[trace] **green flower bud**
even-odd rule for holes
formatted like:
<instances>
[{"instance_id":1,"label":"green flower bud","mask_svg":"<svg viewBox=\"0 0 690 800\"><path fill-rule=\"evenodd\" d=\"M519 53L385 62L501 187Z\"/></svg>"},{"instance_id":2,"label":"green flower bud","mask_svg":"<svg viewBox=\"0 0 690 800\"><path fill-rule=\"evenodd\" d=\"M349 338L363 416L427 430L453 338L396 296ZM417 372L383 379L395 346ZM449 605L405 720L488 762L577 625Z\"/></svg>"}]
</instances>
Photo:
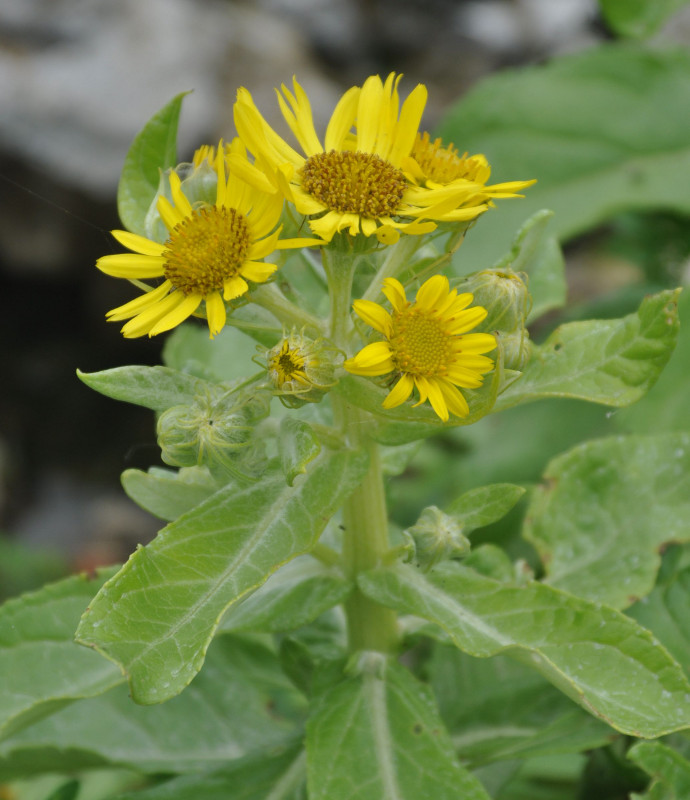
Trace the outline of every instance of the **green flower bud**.
<instances>
[{"instance_id":1,"label":"green flower bud","mask_svg":"<svg viewBox=\"0 0 690 800\"><path fill-rule=\"evenodd\" d=\"M334 373L339 351L324 339L312 340L300 333L293 331L287 335L274 347L266 352L266 361L269 377L272 384L284 405L294 408L300 407L308 402L319 402L328 390L335 384Z\"/></svg>"},{"instance_id":2,"label":"green flower bud","mask_svg":"<svg viewBox=\"0 0 690 800\"><path fill-rule=\"evenodd\" d=\"M230 475L243 478L253 478L261 474L265 460L260 442L254 438L255 424L268 415L270 398L265 394L250 395L223 387L218 387L218 391L211 391L195 397L191 404L174 406L160 415L158 422L158 442L162 452L162 459L168 464L181 467L205 465L215 477L227 479Z\"/></svg>"},{"instance_id":3,"label":"green flower bud","mask_svg":"<svg viewBox=\"0 0 690 800\"><path fill-rule=\"evenodd\" d=\"M422 569L429 569L436 564L444 560L464 558L470 551L470 541L462 534L462 525L454 518L446 514L433 505L424 509L415 525L406 530L406 534L412 538L415 548L414 560Z\"/></svg>"}]
</instances>

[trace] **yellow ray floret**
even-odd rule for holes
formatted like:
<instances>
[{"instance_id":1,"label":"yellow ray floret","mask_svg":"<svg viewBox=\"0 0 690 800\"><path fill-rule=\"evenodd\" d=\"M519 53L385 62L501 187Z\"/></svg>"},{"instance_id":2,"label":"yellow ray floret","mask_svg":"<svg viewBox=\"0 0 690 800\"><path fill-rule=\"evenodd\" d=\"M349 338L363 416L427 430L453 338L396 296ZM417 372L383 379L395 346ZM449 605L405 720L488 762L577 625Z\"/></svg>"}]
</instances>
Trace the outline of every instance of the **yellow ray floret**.
<instances>
[{"instance_id":1,"label":"yellow ray floret","mask_svg":"<svg viewBox=\"0 0 690 800\"><path fill-rule=\"evenodd\" d=\"M459 388L477 388L482 384L484 375L493 369L494 361L485 355L496 347L495 336L485 333L468 333L488 315L485 308L471 305L474 295L450 290L448 278L438 275L427 280L419 289L414 302L409 302L401 283L392 277L385 280L383 290L392 308L390 312L374 302L363 300L354 301L354 310L362 320L383 336L382 340L370 344L344 363L344 367L353 374L372 377L393 374L397 381L383 402L383 408L393 408L405 402L416 388L419 398L415 406L429 401L437 415L446 422L451 414L462 418L470 414L467 403Z\"/></svg>"},{"instance_id":2,"label":"yellow ray floret","mask_svg":"<svg viewBox=\"0 0 690 800\"><path fill-rule=\"evenodd\" d=\"M132 280L163 278L162 283L133 300L107 313L109 321L129 320L122 329L124 337L152 336L174 328L203 306L211 337L220 332L226 321L226 302L247 293L251 283L265 282L276 269L276 265L261 260L276 250L323 244L320 240L303 238L281 239L278 224L284 199L277 193L266 193L232 176L226 180L224 164L229 152L221 144L213 154L218 178L215 204L192 204L184 194L178 175L174 171L170 176L172 203L165 197L158 197L157 208L170 236L162 243L125 231L113 231L113 236L132 253L104 256L97 261L97 267L107 274ZM237 140L230 149L234 157L247 159L244 149Z\"/></svg>"},{"instance_id":3,"label":"yellow ray floret","mask_svg":"<svg viewBox=\"0 0 690 800\"><path fill-rule=\"evenodd\" d=\"M421 234L433 230L438 222L466 221L476 218L490 206L483 184L469 180L453 182L451 186L434 186L417 181L405 171L416 139L427 96L426 87L418 84L401 105L398 93L399 76L391 73L383 83L379 76L370 76L361 87L352 87L340 98L321 140L315 129L308 97L297 81L293 79L293 92L283 85L278 95L280 108L302 152L290 146L266 122L246 88L239 89L233 115L239 136L256 161L255 167L231 155L228 166L259 187L268 178L301 213L309 217L309 225L314 233L328 241L338 232L346 230L352 235L376 235L384 244L396 241L400 233Z\"/></svg>"}]
</instances>

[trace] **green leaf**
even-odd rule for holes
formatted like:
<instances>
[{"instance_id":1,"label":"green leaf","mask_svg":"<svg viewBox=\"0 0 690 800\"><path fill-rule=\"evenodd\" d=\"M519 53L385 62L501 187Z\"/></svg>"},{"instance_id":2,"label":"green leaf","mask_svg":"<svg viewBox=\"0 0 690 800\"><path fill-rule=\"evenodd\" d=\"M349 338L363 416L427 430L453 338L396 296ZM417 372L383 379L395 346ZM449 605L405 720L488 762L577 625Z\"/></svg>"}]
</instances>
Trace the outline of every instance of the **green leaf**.
<instances>
[{"instance_id":1,"label":"green leaf","mask_svg":"<svg viewBox=\"0 0 690 800\"><path fill-rule=\"evenodd\" d=\"M494 410L501 410L545 397L568 397L619 407L629 405L642 397L655 382L672 354L678 335L677 297L680 290L670 290L645 298L637 312L617 320L592 320L564 324L551 334L543 345L534 347L531 359L525 367L521 378L514 383L499 397Z\"/></svg>"},{"instance_id":2,"label":"green leaf","mask_svg":"<svg viewBox=\"0 0 690 800\"><path fill-rule=\"evenodd\" d=\"M555 237L546 235L546 229L554 213L550 210L540 210L527 220L518 231L509 252L493 266L497 268L510 268L516 272L526 272L529 278L529 290L532 300L528 321L532 321L550 310L562 307L566 300L565 264L562 252Z\"/></svg>"},{"instance_id":3,"label":"green leaf","mask_svg":"<svg viewBox=\"0 0 690 800\"><path fill-rule=\"evenodd\" d=\"M599 0L603 17L609 26L619 35L634 38L644 38L650 36L658 30L674 13L687 4L688 0L632 0Z\"/></svg>"},{"instance_id":4,"label":"green leaf","mask_svg":"<svg viewBox=\"0 0 690 800\"><path fill-rule=\"evenodd\" d=\"M147 473L136 469L129 469L123 472L121 478L123 487L128 496L141 507L155 516L167 521L173 521L211 496L219 487L204 467L195 467L183 468L177 471L152 467Z\"/></svg>"},{"instance_id":5,"label":"green leaf","mask_svg":"<svg viewBox=\"0 0 690 800\"><path fill-rule=\"evenodd\" d=\"M230 381L248 376L258 368L250 361L256 354L256 344L251 338L235 328L226 326L211 340L207 329L193 324L184 324L177 327L167 338L163 350L163 362L170 368L214 382Z\"/></svg>"},{"instance_id":6,"label":"green leaf","mask_svg":"<svg viewBox=\"0 0 690 800\"><path fill-rule=\"evenodd\" d=\"M452 502L447 509L447 513L455 518L462 524L463 532L467 534L476 529L490 524L504 517L520 499L525 492L525 488L511 484L493 484L468 491Z\"/></svg>"},{"instance_id":7,"label":"green leaf","mask_svg":"<svg viewBox=\"0 0 690 800\"><path fill-rule=\"evenodd\" d=\"M77 699L98 695L124 681L117 667L74 643L73 636L80 616L105 578L89 582L84 576L75 576L45 587L39 591L10 600L0 607L0 693L0 738L10 735L23 727L56 711Z\"/></svg>"},{"instance_id":8,"label":"green leaf","mask_svg":"<svg viewBox=\"0 0 690 800\"><path fill-rule=\"evenodd\" d=\"M554 211L553 232L563 242L626 210L665 209L687 214L690 210L686 176L690 167L690 133L686 110L690 102L690 55L686 48L648 49L619 44L609 44L535 66L499 73L479 82L447 115L437 130L446 141L453 141L461 152L484 153L492 166L491 182L537 178L539 183L525 190L525 198L499 201L468 234L456 257L457 264L480 268L493 264L509 247L511 235L526 217L544 207Z\"/></svg>"},{"instance_id":9,"label":"green leaf","mask_svg":"<svg viewBox=\"0 0 690 800\"><path fill-rule=\"evenodd\" d=\"M677 345L669 361L656 384L640 401L616 414L615 423L620 429L637 433L653 433L675 430L690 430L690 418L687 407L687 399L690 394L690 371L688 367L690 360L690 291L686 290L681 293L678 303L678 311L681 325Z\"/></svg>"},{"instance_id":10,"label":"green leaf","mask_svg":"<svg viewBox=\"0 0 690 800\"><path fill-rule=\"evenodd\" d=\"M292 416L285 416L280 423L279 448L282 469L289 487L293 485L294 481L298 476L306 473L307 465L321 452L321 445L312 428L309 424Z\"/></svg>"},{"instance_id":11,"label":"green leaf","mask_svg":"<svg viewBox=\"0 0 690 800\"><path fill-rule=\"evenodd\" d=\"M169 773L179 774L223 767L231 760L291 741L299 734L305 703L281 670L276 654L262 643L234 636L223 636L213 642L203 671L184 693L166 703L154 706L138 706L129 697L125 685L98 697L79 701L26 729L0 745L0 779L4 780L50 772L70 772L97 767L110 766L132 769L146 774Z\"/></svg>"},{"instance_id":12,"label":"green leaf","mask_svg":"<svg viewBox=\"0 0 690 800\"><path fill-rule=\"evenodd\" d=\"M687 611L690 606L690 567L687 567L674 575L672 579L667 583L657 585L647 596L626 610L627 615L633 618L641 625L653 632L679 663L686 666L686 673L690 671L690 616Z\"/></svg>"},{"instance_id":13,"label":"green leaf","mask_svg":"<svg viewBox=\"0 0 690 800\"><path fill-rule=\"evenodd\" d=\"M158 189L160 171L177 165L177 154L176 145L178 124L183 99L188 92L182 92L150 119L133 141L125 160L118 188L118 211L123 225L129 230L141 235L146 235L144 220Z\"/></svg>"},{"instance_id":14,"label":"green leaf","mask_svg":"<svg viewBox=\"0 0 690 800\"><path fill-rule=\"evenodd\" d=\"M311 800L408 800L416 800L427 797L437 800L489 800L479 781L461 767L455 759L451 743L427 689L413 678L406 669L391 661L366 666L360 675L346 679L327 690L318 698L307 726L307 752L309 796Z\"/></svg>"},{"instance_id":15,"label":"green leaf","mask_svg":"<svg viewBox=\"0 0 690 800\"><path fill-rule=\"evenodd\" d=\"M594 601L623 608L652 591L660 563L659 551L666 542L690 541L690 438L689 434L664 434L653 437L615 437L586 443L553 460L545 472L545 484L534 490L523 534L537 549L545 566L548 581L551 585Z\"/></svg>"},{"instance_id":16,"label":"green leaf","mask_svg":"<svg viewBox=\"0 0 690 800\"><path fill-rule=\"evenodd\" d=\"M286 749L273 748L263 753L253 754L244 758L232 761L222 769L211 772L180 777L144 790L117 796L114 800L189 800L194 797L203 800L307 800L305 755L302 748L291 747Z\"/></svg>"},{"instance_id":17,"label":"green leaf","mask_svg":"<svg viewBox=\"0 0 690 800\"><path fill-rule=\"evenodd\" d=\"M242 488L229 485L164 529L148 547L138 549L121 571L103 587L84 616L77 632L78 641L93 647L122 666L128 676L133 698L142 704L161 702L180 693L202 666L206 649L221 616L231 604L262 584L280 565L312 548L332 514L363 477L368 466L365 454L349 452L325 453L313 462L311 471L294 487L287 487L281 473L267 473L262 482Z\"/></svg>"},{"instance_id":18,"label":"green leaf","mask_svg":"<svg viewBox=\"0 0 690 800\"><path fill-rule=\"evenodd\" d=\"M591 603L536 582L518 586L499 582L480 575L456 563L446 562L424 575L405 565L373 571L360 576L359 585L362 591L376 601L404 613L423 617L444 629L461 650L476 657L486 657L508 651L515 651L562 691L589 711L620 731L642 737L654 737L690 726L690 686L680 667L648 632L617 611Z\"/></svg>"},{"instance_id":19,"label":"green leaf","mask_svg":"<svg viewBox=\"0 0 690 800\"><path fill-rule=\"evenodd\" d=\"M436 646L429 665L431 685L436 694L444 721L450 733L455 749L463 763L474 768L490 762L558 753L579 752L608 744L615 734L609 727L580 708L531 668L505 656L496 656L487 661L471 657L452 647Z\"/></svg>"},{"instance_id":20,"label":"green leaf","mask_svg":"<svg viewBox=\"0 0 690 800\"><path fill-rule=\"evenodd\" d=\"M633 746L628 753L628 757L654 779L656 784L660 784L667 792L654 796L662 797L666 800L686 800L690 795L690 763L678 753L669 747L659 742L640 742Z\"/></svg>"},{"instance_id":21,"label":"green leaf","mask_svg":"<svg viewBox=\"0 0 690 800\"><path fill-rule=\"evenodd\" d=\"M162 366L146 366L132 365L87 374L77 370L77 376L88 386L98 392L114 399L146 407L160 413L176 405L190 404L196 396L211 386L208 382L193 376Z\"/></svg>"},{"instance_id":22,"label":"green leaf","mask_svg":"<svg viewBox=\"0 0 690 800\"><path fill-rule=\"evenodd\" d=\"M251 596L232 607L221 623L220 630L275 632L290 631L307 624L326 611L344 600L352 589L352 585L339 571L329 568L309 557L302 557L293 560L273 575Z\"/></svg>"}]
</instances>

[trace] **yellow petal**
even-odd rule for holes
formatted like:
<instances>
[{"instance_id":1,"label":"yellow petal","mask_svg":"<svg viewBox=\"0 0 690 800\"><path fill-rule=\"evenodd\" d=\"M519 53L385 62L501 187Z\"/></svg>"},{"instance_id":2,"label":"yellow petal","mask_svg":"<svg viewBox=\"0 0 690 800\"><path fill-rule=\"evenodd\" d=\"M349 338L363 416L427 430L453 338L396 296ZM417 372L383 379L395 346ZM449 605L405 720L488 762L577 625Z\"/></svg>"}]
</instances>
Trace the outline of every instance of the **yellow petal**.
<instances>
[{"instance_id":1,"label":"yellow petal","mask_svg":"<svg viewBox=\"0 0 690 800\"><path fill-rule=\"evenodd\" d=\"M427 399L431 404L433 409L442 421L446 422L449 418L448 408L443 394L440 388L439 382L435 379L428 379L421 377L416 377L415 382L420 393L420 403Z\"/></svg>"},{"instance_id":2,"label":"yellow petal","mask_svg":"<svg viewBox=\"0 0 690 800\"><path fill-rule=\"evenodd\" d=\"M214 338L225 326L226 318L226 309L223 300L218 292L214 292L205 298L206 313L210 334L210 338Z\"/></svg>"},{"instance_id":3,"label":"yellow petal","mask_svg":"<svg viewBox=\"0 0 690 800\"><path fill-rule=\"evenodd\" d=\"M171 172L169 179L171 192L176 209L184 216L188 216L192 214L192 207L188 200L182 191L180 179L176 172Z\"/></svg>"},{"instance_id":4,"label":"yellow petal","mask_svg":"<svg viewBox=\"0 0 690 800\"><path fill-rule=\"evenodd\" d=\"M184 294L179 291L173 291L155 304L146 309L133 318L122 327L121 331L126 338L134 338L149 333L154 324L178 305L184 300Z\"/></svg>"},{"instance_id":5,"label":"yellow petal","mask_svg":"<svg viewBox=\"0 0 690 800\"><path fill-rule=\"evenodd\" d=\"M201 302L201 295L191 294L183 298L179 304L152 326L149 332L149 336L153 336L171 329L182 323L197 309Z\"/></svg>"},{"instance_id":6,"label":"yellow petal","mask_svg":"<svg viewBox=\"0 0 690 800\"><path fill-rule=\"evenodd\" d=\"M353 304L353 308L355 312L365 323L386 336L390 335L392 320L390 314L378 304L367 300L356 300Z\"/></svg>"},{"instance_id":7,"label":"yellow petal","mask_svg":"<svg viewBox=\"0 0 690 800\"><path fill-rule=\"evenodd\" d=\"M355 119L360 91L360 87L351 87L339 100L328 124L325 136L325 152L344 149L345 139L351 129Z\"/></svg>"},{"instance_id":8,"label":"yellow petal","mask_svg":"<svg viewBox=\"0 0 690 800\"><path fill-rule=\"evenodd\" d=\"M485 319L488 313L486 309L480 306L474 306L459 313L456 319L451 322L448 326L448 332L455 335L461 334L477 326L481 321Z\"/></svg>"},{"instance_id":9,"label":"yellow petal","mask_svg":"<svg viewBox=\"0 0 690 800\"><path fill-rule=\"evenodd\" d=\"M164 266L166 259L160 256L142 255L129 253L104 256L98 259L96 263L97 268L109 276L131 279L143 279L159 277L164 274Z\"/></svg>"},{"instance_id":10,"label":"yellow petal","mask_svg":"<svg viewBox=\"0 0 690 800\"><path fill-rule=\"evenodd\" d=\"M496 347L496 339L492 334L480 333L470 333L458 337L457 341L459 351L465 353L480 354L489 352Z\"/></svg>"},{"instance_id":11,"label":"yellow petal","mask_svg":"<svg viewBox=\"0 0 690 800\"><path fill-rule=\"evenodd\" d=\"M172 231L185 217L174 207L171 204L167 198L160 196L157 201L157 209L168 231Z\"/></svg>"},{"instance_id":12,"label":"yellow petal","mask_svg":"<svg viewBox=\"0 0 690 800\"><path fill-rule=\"evenodd\" d=\"M390 355L390 349L386 342L378 342L367 346L360 351L355 357L347 360L343 365L346 370L354 374L368 376L380 376L392 371L393 365Z\"/></svg>"},{"instance_id":13,"label":"yellow petal","mask_svg":"<svg viewBox=\"0 0 690 800\"><path fill-rule=\"evenodd\" d=\"M277 270L277 265L272 263L260 262L254 262L250 261L244 263L240 270L241 276L247 279L259 283L264 282Z\"/></svg>"},{"instance_id":14,"label":"yellow petal","mask_svg":"<svg viewBox=\"0 0 690 800\"><path fill-rule=\"evenodd\" d=\"M402 311L409 305L402 285L396 278L385 278L382 291L389 301L394 309L399 312Z\"/></svg>"},{"instance_id":15,"label":"yellow petal","mask_svg":"<svg viewBox=\"0 0 690 800\"><path fill-rule=\"evenodd\" d=\"M458 417L463 418L469 415L469 408L466 400L460 391L444 380L439 380L438 384L450 413Z\"/></svg>"},{"instance_id":16,"label":"yellow petal","mask_svg":"<svg viewBox=\"0 0 690 800\"><path fill-rule=\"evenodd\" d=\"M404 102L400 113L400 117L396 125L395 130L393 145L387 157L391 164L398 167L404 158L410 154L417 134L427 99L427 91L424 85L418 84Z\"/></svg>"},{"instance_id":17,"label":"yellow petal","mask_svg":"<svg viewBox=\"0 0 690 800\"><path fill-rule=\"evenodd\" d=\"M440 275L435 275L424 282L417 292L415 305L425 311L430 311L438 305L443 297L449 293L449 282L447 277Z\"/></svg>"},{"instance_id":18,"label":"yellow petal","mask_svg":"<svg viewBox=\"0 0 690 800\"><path fill-rule=\"evenodd\" d=\"M130 232L119 230L110 231L114 238L122 245L135 253L152 256L161 256L166 247L147 238Z\"/></svg>"},{"instance_id":19,"label":"yellow petal","mask_svg":"<svg viewBox=\"0 0 690 800\"><path fill-rule=\"evenodd\" d=\"M123 305L113 309L105 314L109 321L120 321L131 317L145 310L159 301L171 290L172 286L171 281L166 281L158 287L146 293Z\"/></svg>"},{"instance_id":20,"label":"yellow petal","mask_svg":"<svg viewBox=\"0 0 690 800\"><path fill-rule=\"evenodd\" d=\"M248 291L249 287L245 280L241 277L235 276L224 283L223 300L230 300L240 296Z\"/></svg>"},{"instance_id":21,"label":"yellow petal","mask_svg":"<svg viewBox=\"0 0 690 800\"><path fill-rule=\"evenodd\" d=\"M357 124L357 149L362 152L373 153L378 139L381 110L381 105L383 101L383 86L379 75L368 77L361 90L358 101Z\"/></svg>"},{"instance_id":22,"label":"yellow petal","mask_svg":"<svg viewBox=\"0 0 690 800\"><path fill-rule=\"evenodd\" d=\"M399 406L408 399L414 388L414 382L411 376L407 374L403 374L384 400L382 404L384 408L389 409Z\"/></svg>"}]
</instances>

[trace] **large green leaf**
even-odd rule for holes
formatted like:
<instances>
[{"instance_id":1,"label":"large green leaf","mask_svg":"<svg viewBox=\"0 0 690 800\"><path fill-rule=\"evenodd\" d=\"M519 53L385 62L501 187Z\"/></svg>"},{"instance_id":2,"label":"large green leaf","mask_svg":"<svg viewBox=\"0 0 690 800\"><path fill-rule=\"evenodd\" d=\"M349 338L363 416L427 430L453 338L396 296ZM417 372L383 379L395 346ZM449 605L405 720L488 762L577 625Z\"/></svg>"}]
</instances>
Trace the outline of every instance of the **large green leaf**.
<instances>
[{"instance_id":1,"label":"large green leaf","mask_svg":"<svg viewBox=\"0 0 690 800\"><path fill-rule=\"evenodd\" d=\"M325 691L316 701L307 728L308 783L310 800L417 800L427 797L437 800L488 800L488 796L477 779L460 767L455 758L450 740L426 687L416 681L405 668L390 660L364 666L360 675L346 679Z\"/></svg>"},{"instance_id":2,"label":"large green leaf","mask_svg":"<svg viewBox=\"0 0 690 800\"><path fill-rule=\"evenodd\" d=\"M190 800L195 797L201 800L307 800L306 789L306 767L304 750L300 747L272 748L263 753L254 754L231 762L224 768L211 772L179 777L148 789L116 796L115 800Z\"/></svg>"},{"instance_id":3,"label":"large green leaf","mask_svg":"<svg viewBox=\"0 0 690 800\"><path fill-rule=\"evenodd\" d=\"M337 570L330 568L307 556L295 559L270 577L265 584L249 597L232 607L223 619L220 630L230 630L273 632L290 631L307 624L326 611L344 600L352 589L352 583Z\"/></svg>"},{"instance_id":4,"label":"large green leaf","mask_svg":"<svg viewBox=\"0 0 690 800\"><path fill-rule=\"evenodd\" d=\"M98 695L124 681L120 670L97 655L74 644L73 637L79 618L105 577L90 582L83 576L75 576L45 587L39 591L10 600L0 607L0 737L9 735L27 725L58 710L77 699Z\"/></svg>"},{"instance_id":5,"label":"large green leaf","mask_svg":"<svg viewBox=\"0 0 690 800\"><path fill-rule=\"evenodd\" d=\"M187 92L178 95L150 119L133 141L125 160L118 188L118 211L123 224L129 230L141 235L146 235L144 220L159 186L160 171L175 166L177 162L177 151L176 147L178 123L183 99Z\"/></svg>"},{"instance_id":6,"label":"large green leaf","mask_svg":"<svg viewBox=\"0 0 690 800\"><path fill-rule=\"evenodd\" d=\"M490 762L549 754L582 751L605 745L616 735L609 726L588 714L550 684L534 670L506 656L496 656L488 660L473 658L452 647L436 645L429 665L430 679L437 698L443 719L451 735L453 744L462 762L474 767Z\"/></svg>"},{"instance_id":7,"label":"large green leaf","mask_svg":"<svg viewBox=\"0 0 690 800\"><path fill-rule=\"evenodd\" d=\"M654 779L650 800L686 800L690 795L690 762L671 748L660 742L644 742L634 745L628 753L628 757Z\"/></svg>"},{"instance_id":8,"label":"large green leaf","mask_svg":"<svg viewBox=\"0 0 690 800\"><path fill-rule=\"evenodd\" d=\"M594 320L568 323L561 326L540 346L535 347L520 379L507 388L498 398L494 411L547 397L575 398L617 407L630 405L644 395L655 382L672 354L678 335L677 297L679 290L662 292L645 299L636 313L614 320Z\"/></svg>"},{"instance_id":9,"label":"large green leaf","mask_svg":"<svg viewBox=\"0 0 690 800\"><path fill-rule=\"evenodd\" d=\"M110 369L94 373L83 373L77 369L77 375L87 386L109 397L149 408L160 413L176 405L190 404L196 396L211 386L208 382L194 376L161 366L145 366L133 365Z\"/></svg>"},{"instance_id":10,"label":"large green leaf","mask_svg":"<svg viewBox=\"0 0 690 800\"><path fill-rule=\"evenodd\" d=\"M554 232L562 241L589 229L623 210L634 209L668 209L690 214L690 199L686 178L690 164L690 128L686 119L690 98L690 53L685 49L645 49L616 43L555 59L548 64L503 72L479 82L446 116L438 130L446 141L453 141L461 152L484 153L492 166L492 182L537 178L539 182L525 191L525 199L505 200L488 212L468 234L456 257L458 265L472 265L472 269L490 266L509 248L511 236L525 218L543 207L554 211Z\"/></svg>"},{"instance_id":11,"label":"large green leaf","mask_svg":"<svg viewBox=\"0 0 690 800\"><path fill-rule=\"evenodd\" d=\"M268 473L261 482L241 489L230 484L178 520L166 527L150 545L137 551L118 574L105 584L84 616L77 632L78 641L93 647L121 665L128 675L134 700L143 703L161 702L180 693L202 666L206 649L220 618L230 605L263 583L282 564L312 548L331 515L362 478L367 469L366 458L357 452L323 453L296 487L287 487L281 472Z\"/></svg>"},{"instance_id":12,"label":"large green leaf","mask_svg":"<svg viewBox=\"0 0 690 800\"><path fill-rule=\"evenodd\" d=\"M626 0L599 0L600 5L604 18L614 31L623 36L638 38L643 38L651 35L656 31L678 10L686 4L689 0Z\"/></svg>"},{"instance_id":13,"label":"large green leaf","mask_svg":"<svg viewBox=\"0 0 690 800\"><path fill-rule=\"evenodd\" d=\"M660 563L659 552L664 543L690 541L690 432L646 437L616 437L586 443L553 460L545 472L545 484L534 491L523 534L540 552L550 584L583 597L623 609L652 590Z\"/></svg>"},{"instance_id":14,"label":"large green leaf","mask_svg":"<svg viewBox=\"0 0 690 800\"><path fill-rule=\"evenodd\" d=\"M27 728L0 745L0 780L36 775L42 772L73 772L94 767L113 766L128 768L148 774L163 773L186 773L223 767L230 760L283 743L299 735L299 722L305 702L282 672L276 654L260 643L232 636L224 636L213 641L204 670L184 693L166 703L154 706L139 706L132 701L124 685L99 697L82 700Z\"/></svg>"},{"instance_id":15,"label":"large green leaf","mask_svg":"<svg viewBox=\"0 0 690 800\"><path fill-rule=\"evenodd\" d=\"M163 360L166 366L213 382L228 381L246 377L259 369L250 361L256 354L256 343L238 329L226 326L211 340L206 328L188 322L177 327L167 338L163 350Z\"/></svg>"},{"instance_id":16,"label":"large green leaf","mask_svg":"<svg viewBox=\"0 0 690 800\"><path fill-rule=\"evenodd\" d=\"M620 731L641 737L653 737L690 726L690 686L680 667L648 632L620 613L607 607L602 607L535 582L524 585L513 585L493 580L455 563L446 562L424 575L406 565L372 571L360 576L359 584L362 591L376 601L404 613L420 616L438 625L448 633L456 646L473 656L486 657L508 651L515 651L556 686L586 709Z\"/></svg>"}]
</instances>

